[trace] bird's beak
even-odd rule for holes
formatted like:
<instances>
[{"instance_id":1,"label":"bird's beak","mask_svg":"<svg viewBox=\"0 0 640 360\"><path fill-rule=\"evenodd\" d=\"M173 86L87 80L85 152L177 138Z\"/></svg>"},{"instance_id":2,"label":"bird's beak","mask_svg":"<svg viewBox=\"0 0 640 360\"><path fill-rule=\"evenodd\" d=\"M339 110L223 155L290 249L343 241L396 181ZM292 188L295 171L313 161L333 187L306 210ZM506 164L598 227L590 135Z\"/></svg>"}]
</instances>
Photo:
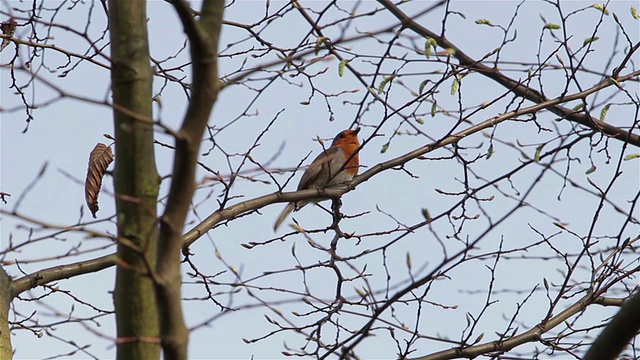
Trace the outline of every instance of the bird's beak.
<instances>
[{"instance_id":1,"label":"bird's beak","mask_svg":"<svg viewBox=\"0 0 640 360\"><path fill-rule=\"evenodd\" d=\"M361 129L360 127L356 128L354 131L357 135Z\"/></svg>"}]
</instances>

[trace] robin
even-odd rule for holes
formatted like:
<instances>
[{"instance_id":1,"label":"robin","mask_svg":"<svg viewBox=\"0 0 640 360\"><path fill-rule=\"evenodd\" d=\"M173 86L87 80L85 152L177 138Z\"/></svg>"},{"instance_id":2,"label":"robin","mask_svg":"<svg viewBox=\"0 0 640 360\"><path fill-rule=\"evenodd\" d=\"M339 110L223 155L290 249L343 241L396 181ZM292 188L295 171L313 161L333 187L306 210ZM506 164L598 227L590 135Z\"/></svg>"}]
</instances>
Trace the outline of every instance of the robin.
<instances>
[{"instance_id":1,"label":"robin","mask_svg":"<svg viewBox=\"0 0 640 360\"><path fill-rule=\"evenodd\" d=\"M357 135L361 128L354 130L345 130L340 132L334 139L330 147L317 156L305 171L297 187L297 191L314 188L323 188L339 184L347 183L353 179L358 173L359 165L359 159L357 151L360 145ZM274 225L275 232L281 224L292 211L297 211L312 201L315 203L323 199L311 199L297 202L293 202L289 203L278 217Z\"/></svg>"}]
</instances>

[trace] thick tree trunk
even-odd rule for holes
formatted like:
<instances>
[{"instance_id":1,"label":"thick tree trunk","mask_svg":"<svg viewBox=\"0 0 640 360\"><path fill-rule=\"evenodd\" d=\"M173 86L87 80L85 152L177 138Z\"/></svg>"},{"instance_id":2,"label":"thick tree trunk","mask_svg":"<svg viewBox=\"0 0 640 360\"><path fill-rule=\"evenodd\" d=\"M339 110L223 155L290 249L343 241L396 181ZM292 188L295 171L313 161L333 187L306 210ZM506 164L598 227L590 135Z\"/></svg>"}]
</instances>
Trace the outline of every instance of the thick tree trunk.
<instances>
[{"instance_id":1,"label":"thick tree trunk","mask_svg":"<svg viewBox=\"0 0 640 360\"><path fill-rule=\"evenodd\" d=\"M12 299L11 294L11 279L2 267L0 267L0 359L12 359L12 348L8 320L8 313L10 305Z\"/></svg>"},{"instance_id":2,"label":"thick tree trunk","mask_svg":"<svg viewBox=\"0 0 640 360\"><path fill-rule=\"evenodd\" d=\"M620 355L638 333L640 326L640 292L636 292L635 295L626 300L624 304L619 311L611 320L602 332L596 339L584 358L584 360L610 360L619 358Z\"/></svg>"},{"instance_id":3,"label":"thick tree trunk","mask_svg":"<svg viewBox=\"0 0 640 360\"><path fill-rule=\"evenodd\" d=\"M158 232L156 208L159 183L159 177L156 170L153 143L152 108L152 71L150 66L146 20L146 1L110 0L109 5L112 69L111 75L114 107L114 123L116 143L116 155L114 179L116 194L118 237L118 254L120 261L117 268L115 300L118 340L117 349L117 359L158 359L160 354L159 323L153 283L149 274L155 267Z\"/></svg>"}]
</instances>

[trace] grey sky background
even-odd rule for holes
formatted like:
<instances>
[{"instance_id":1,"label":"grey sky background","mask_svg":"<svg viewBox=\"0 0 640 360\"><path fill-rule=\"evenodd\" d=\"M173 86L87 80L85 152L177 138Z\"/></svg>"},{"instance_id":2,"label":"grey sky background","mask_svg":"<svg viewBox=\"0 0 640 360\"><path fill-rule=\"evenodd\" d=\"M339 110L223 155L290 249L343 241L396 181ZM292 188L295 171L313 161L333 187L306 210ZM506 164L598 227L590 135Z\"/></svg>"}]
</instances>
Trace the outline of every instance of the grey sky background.
<instances>
[{"instance_id":1,"label":"grey sky background","mask_svg":"<svg viewBox=\"0 0 640 360\"><path fill-rule=\"evenodd\" d=\"M40 105L26 131L25 115L12 89L9 70L0 68L1 191L13 194L1 208L61 226L91 220L84 201L83 186L89 152L97 142L110 143L101 134L113 134L111 108L59 96L41 82L27 92L28 99ZM251 156L262 164L277 156L268 169L292 169L311 151L311 159L322 150L315 138L319 135L327 143L336 133L357 123L362 126L361 139L369 138L386 111L378 102L361 111L355 105L368 92L349 72L339 78L337 59L324 59L309 67L331 75L314 77L314 85L328 93L358 90L329 100L335 118L332 122L324 99L316 93L308 102L312 89L302 76L278 81L244 111L256 93L240 85L226 89L217 102L210 124L222 129L214 139L227 154L244 154L275 116L279 116ZM248 250L240 245L273 239L272 223L285 204L277 204L213 230L192 245L193 260L203 274L221 273L215 280L225 283L238 280L230 268L236 269L260 300L273 302L275 308L288 314L311 310L295 294L279 292L276 287L304 292L300 271L263 276L264 272L295 268L292 247L303 264L309 265L326 259L326 253L314 249L302 234ZM579 252L582 241L560 230L553 222L562 222L578 234L587 234L599 199L564 183L562 175L569 170L569 178L590 189L587 177L597 184L608 184L615 172L617 157L606 163L607 153L589 150L586 141L573 148L569 156L581 159L573 162L567 171L565 161L557 165L558 176L547 175L527 198L530 206L495 228L480 244L479 252L515 248L541 239L534 229L548 235L558 233L554 243L560 252ZM423 221L422 208L427 208L432 216L443 213L460 199L434 191L461 192L462 166L450 157L447 147L428 154L428 160L410 162L406 168L415 178L402 171L385 171L343 197L344 214L370 213L341 223L344 232L371 233L393 229L397 223L384 213L391 213L400 223L410 225ZM264 317L279 318L273 310L262 307L245 290L230 296L226 287L216 300L240 310L223 314L212 301L198 301L207 292L186 274L191 271L185 266L183 293L187 326L198 326L190 336L189 358L281 358L284 346L301 347L305 339L288 331L248 345L242 340L258 338L276 329ZM491 272L479 262L468 262L434 283L428 300L447 306L423 306L419 326L422 333L457 340L467 323L467 312L475 317L485 304ZM2 215L2 246L43 238L3 258L7 270L13 277L49 266L96 257L116 250L110 241L72 232L50 238L51 230L29 230L20 219ZM444 239L444 250L435 238L454 231L444 218L390 247L385 261L377 254L353 262L373 274L368 279L380 298L394 290L385 288L387 275L398 286L427 273L444 255L464 248L456 239ZM545 280L557 286L564 278L564 261L515 258L499 263L494 289L512 289L518 292L496 292L472 339L484 332L484 342L505 330L508 319L537 283L541 289ZM70 339L98 358L114 358L115 318L102 316L89 325L65 324L39 337L27 330L14 329L12 339L17 359L42 358L75 350L57 338ZM519 3L514 1L454 1L450 7L465 14L467 19L452 16L446 27L448 39L478 60L503 43L498 29L473 23L481 18L506 27ZM557 11L548 3L531 0L521 7L514 23L518 39L501 49L501 60L536 63L536 53L546 54L559 45L546 32L541 43L542 15L549 23L559 23ZM62 78L55 68L66 64L67 59L48 50L39 74L70 94L101 101L109 98L109 71L85 62ZM184 33L171 7L163 1L151 1L148 6L151 53L156 61L172 56L184 45ZM426 138L406 135L413 128L403 124L384 154L380 151L398 127L401 119L396 116L380 129L379 135L360 151L361 164L367 168L426 144ZM80 318L96 314L89 306L80 304L62 291L41 302L14 301L16 313L40 323L56 322L68 314ZM59 287L97 308L111 310L115 268L58 282ZM514 194L508 183L501 182L500 191L489 187L478 196L495 199L468 211L481 217L464 225L464 232L473 238L487 229L487 218L497 220L517 204L502 193ZM161 94L161 105L154 104L155 117L175 129L182 119L187 101L180 87L157 80L153 92ZM539 144L547 142L553 147L555 133L540 133L533 123L505 122L495 130L496 138L526 144L530 158ZM610 73L613 65L607 63L616 37L616 25L610 15L597 30L598 39L583 66L596 72ZM308 25L293 13L271 25L261 36L283 48L296 45L308 30ZM213 176L200 168L196 177L204 183L196 195L188 229L217 209L221 186L205 178ZM521 163L523 157L508 146L495 142L495 154L474 168L482 178L493 179ZM465 105L480 104L501 95L506 90L474 73L463 79L460 91ZM628 206L629 194L637 191L640 173L637 160L624 162L621 175L609 196L619 206ZM230 191L235 203L279 190L263 172L251 172L259 182L239 181ZM524 332L547 315L549 299L540 290L521 308L517 326ZM601 12L586 8L568 23L575 49L592 34ZM356 349L363 358L394 358L397 346L388 335L368 338ZM263 1L244 1L231 7L224 19L247 24L264 17ZM335 275L326 269L308 272L306 284L328 302L335 294ZM332 217L319 208L311 205L293 216L304 227L310 229L328 227ZM638 21L631 18L629 9L636 1L612 1L608 9L618 15L635 44L638 40ZM200 161L226 176L243 161L240 155L230 157L231 168L221 150L214 149ZM346 256L393 241L399 233L358 241L341 240L340 249ZM440 114L413 124L435 139L450 132L452 121ZM357 19L347 33L373 31L396 23L389 14ZM88 45L73 34L55 28L48 43L80 53ZM55 20L77 29L85 28L88 4L60 13ZM593 230L595 237L620 227L620 214L606 206ZM106 177L99 200L99 220L114 216L112 179ZM257 44L248 42L227 49L223 47L246 37L246 33L230 26L223 28L222 55ZM231 73L246 59L248 65L277 60L270 55L264 58L221 57L221 74ZM564 71L544 75L543 84L547 97L558 96L564 89ZM489 139L478 134L460 142L469 156L488 152ZM618 126L628 126L637 115L624 106L613 106L606 117ZM534 166L511 178L514 189L527 189L541 170ZM386 45L370 40L350 43L353 53L379 55ZM170 174L172 150L157 145L157 167L162 177ZM590 307L577 324L588 324L614 314L616 309ZM509 97L473 116L475 124L499 114L508 104ZM439 34L443 8L419 18L421 24ZM415 305L395 306L393 315L415 327ZM392 83L388 103L398 107L410 99L411 94ZM97 3L88 31L96 39L104 28L104 17ZM446 342L424 342L416 356L450 347ZM442 67L425 61L408 65L405 71L428 72ZM439 106L456 110L457 95L438 93ZM368 320L359 314L341 316L341 325L355 327ZM565 14L592 4L585 1L563 1ZM414 14L432 2L418 1L402 6L408 14ZM115 234L114 220L93 224L90 228ZM570 127L546 112L540 121L547 126ZM534 247L526 254L532 257L553 255L548 248ZM309 235L317 243L327 247L332 233ZM0 54L0 64L7 64L15 50L12 44ZM580 75L581 82L588 87L602 79L597 75ZM343 289L345 295L357 297L358 280ZM591 100L604 105L615 88ZM638 235L638 225L625 229L621 238ZM609 141L610 153L620 154L621 142ZM293 191L302 173L298 171L285 189ZM1 2L2 11L24 6L14 2ZM368 0L361 5L360 12L381 6ZM184 63L188 52L183 52L167 65ZM398 63L389 60L381 72L390 73ZM159 130L156 139L167 144L172 140ZM372 73L374 68L359 61L353 65ZM289 218L277 235L292 231ZM34 298L47 292L36 288L27 295ZM588 278L591 269L579 268L580 278ZM286 3L271 1L272 12ZM325 2L302 2L320 9ZM88 354L79 352L69 358L88 358ZM412 270L407 270L407 253L411 254ZM584 174L593 164L598 168L593 174ZM282 184L291 174L276 176ZM616 54L613 63L619 63L624 54ZM483 182L471 176L472 187ZM637 153L638 149L628 148L623 154ZM603 239L603 246L611 246L611 239ZM17 267L9 261L28 262ZM243 170L256 170L254 165L246 165ZM344 2L348 10L357 2ZM637 265L637 257L624 259ZM28 30L18 28L17 38ZM259 87L257 79L248 85ZM43 168L43 175L31 186ZM169 183L165 177L163 195ZM322 334L331 340L336 334ZM207 154L210 142L201 151ZM328 30L328 37L339 35Z\"/></svg>"}]
</instances>

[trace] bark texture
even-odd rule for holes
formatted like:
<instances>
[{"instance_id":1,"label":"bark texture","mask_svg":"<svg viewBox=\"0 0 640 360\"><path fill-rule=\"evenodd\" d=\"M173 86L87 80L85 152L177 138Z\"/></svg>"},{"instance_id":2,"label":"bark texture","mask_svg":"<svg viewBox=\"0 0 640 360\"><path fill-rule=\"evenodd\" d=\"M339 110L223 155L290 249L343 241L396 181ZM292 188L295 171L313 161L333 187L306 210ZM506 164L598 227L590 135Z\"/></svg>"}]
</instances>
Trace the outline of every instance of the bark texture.
<instances>
[{"instance_id":1,"label":"bark texture","mask_svg":"<svg viewBox=\"0 0 640 360\"><path fill-rule=\"evenodd\" d=\"M114 110L114 124L116 143L116 157L114 178L116 194L118 237L118 265L116 278L115 301L118 338L117 359L158 359L160 354L159 324L153 281L149 275L155 266L158 232L156 208L159 184L159 178L155 165L152 118L152 73L149 56L145 1L110 0L109 5L112 69L111 73Z\"/></svg>"}]
</instances>

